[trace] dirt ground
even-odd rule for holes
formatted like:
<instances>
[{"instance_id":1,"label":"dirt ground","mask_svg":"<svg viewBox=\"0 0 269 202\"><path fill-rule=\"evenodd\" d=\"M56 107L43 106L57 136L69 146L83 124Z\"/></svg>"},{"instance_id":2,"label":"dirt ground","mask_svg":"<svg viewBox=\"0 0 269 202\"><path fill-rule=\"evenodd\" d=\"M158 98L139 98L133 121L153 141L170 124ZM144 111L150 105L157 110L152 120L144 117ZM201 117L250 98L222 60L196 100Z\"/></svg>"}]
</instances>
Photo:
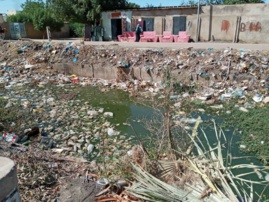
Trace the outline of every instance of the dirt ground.
<instances>
[{"instance_id":1,"label":"dirt ground","mask_svg":"<svg viewBox=\"0 0 269 202\"><path fill-rule=\"evenodd\" d=\"M37 145L33 144L28 147L7 143L0 140L0 150L1 156L7 157L15 161L17 166L17 170L19 189L22 201L28 202L45 201L76 202L90 202L95 201L95 195L99 193L100 189L96 185L95 178L89 178L93 174L89 174L91 169L88 163L82 159L75 158L64 156L55 153L51 150L41 150Z\"/></svg>"},{"instance_id":2,"label":"dirt ground","mask_svg":"<svg viewBox=\"0 0 269 202\"><path fill-rule=\"evenodd\" d=\"M191 47L194 49L206 49L210 48L217 49L231 48L236 49L257 50L269 50L269 44L252 44L238 43L216 42L209 42L187 43L162 43L156 42L158 43L151 42L153 43L141 42L127 42L107 41L103 42L89 41L84 41L85 45L98 45L96 46L105 45L117 45L123 47L145 48L172 48L170 49L187 48ZM53 40L51 41L54 42L71 42L80 43L80 39L72 38L69 39ZM48 40L32 40L42 42Z\"/></svg>"},{"instance_id":3,"label":"dirt ground","mask_svg":"<svg viewBox=\"0 0 269 202\"><path fill-rule=\"evenodd\" d=\"M75 202L73 201L82 202L91 202L95 201L95 195L99 193L100 191L101 190L97 187L95 182L85 180L85 177L84 179L82 178L72 179L69 177L68 177L61 179L65 185L65 186L61 188L60 193L59 202Z\"/></svg>"}]
</instances>

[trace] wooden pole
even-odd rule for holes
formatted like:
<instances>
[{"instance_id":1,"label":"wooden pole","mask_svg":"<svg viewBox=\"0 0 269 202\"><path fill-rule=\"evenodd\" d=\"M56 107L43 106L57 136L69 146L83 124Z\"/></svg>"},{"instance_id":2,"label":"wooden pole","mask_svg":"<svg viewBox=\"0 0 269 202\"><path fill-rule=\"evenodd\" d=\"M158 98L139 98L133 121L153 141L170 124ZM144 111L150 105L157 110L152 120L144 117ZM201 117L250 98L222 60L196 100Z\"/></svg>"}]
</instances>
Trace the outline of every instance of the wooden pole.
<instances>
[{"instance_id":1,"label":"wooden pole","mask_svg":"<svg viewBox=\"0 0 269 202\"><path fill-rule=\"evenodd\" d=\"M199 36L199 31L200 23L198 22L200 22L199 18L200 10L200 0L198 0L197 16L197 20L196 33L195 42L198 42Z\"/></svg>"}]
</instances>

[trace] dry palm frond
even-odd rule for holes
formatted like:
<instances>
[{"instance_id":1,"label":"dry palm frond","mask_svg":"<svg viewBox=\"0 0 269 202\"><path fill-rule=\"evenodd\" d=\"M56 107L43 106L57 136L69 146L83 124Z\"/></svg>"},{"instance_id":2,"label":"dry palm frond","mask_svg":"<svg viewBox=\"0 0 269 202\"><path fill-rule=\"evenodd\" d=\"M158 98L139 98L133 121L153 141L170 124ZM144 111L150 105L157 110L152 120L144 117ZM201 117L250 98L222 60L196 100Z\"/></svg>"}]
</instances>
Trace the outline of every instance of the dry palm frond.
<instances>
[{"instance_id":1,"label":"dry palm frond","mask_svg":"<svg viewBox=\"0 0 269 202\"><path fill-rule=\"evenodd\" d=\"M171 180L175 185L179 181L183 182L184 185L176 188L158 179L134 165L134 169L136 170L135 178L138 182L132 187L127 189L129 193L140 199L148 201L198 201L207 197L207 201L214 202L222 201L229 202L238 201L239 198L244 201L252 201L255 195L260 196L255 192L253 184L268 185L268 181L256 181L242 178L252 174L257 174L260 179L263 178L262 173L267 174L268 167L246 164L231 165L233 159L237 157L233 157L229 149L227 150L226 159L223 158L224 154L222 150L223 140L226 144L228 142L222 129L218 130L214 121L213 120L217 144L213 148L212 143L210 143L204 130L202 130L202 137L197 135L197 129L200 121L199 117L192 134L188 134L194 146L189 147L186 153L180 152L181 158L175 161L159 161L162 179L173 177L176 181ZM234 169L242 169L248 168L254 170L251 172L242 172L236 175L233 172ZM192 149L196 149L197 155L192 155ZM201 139L201 138L205 139L205 144ZM191 175L191 180L187 177ZM200 176L200 180L196 176ZM230 144L229 148L231 148L231 142Z\"/></svg>"},{"instance_id":2,"label":"dry palm frond","mask_svg":"<svg viewBox=\"0 0 269 202\"><path fill-rule=\"evenodd\" d=\"M150 174L145 171L134 165L133 166L136 171L136 173L134 176L137 181L132 187L126 189L129 194L133 195L138 198L148 201L157 202L157 201L168 202L179 202L183 201L186 202L190 201L192 202L196 202L200 201L199 199L192 195L192 193L174 187L156 178Z\"/></svg>"}]
</instances>

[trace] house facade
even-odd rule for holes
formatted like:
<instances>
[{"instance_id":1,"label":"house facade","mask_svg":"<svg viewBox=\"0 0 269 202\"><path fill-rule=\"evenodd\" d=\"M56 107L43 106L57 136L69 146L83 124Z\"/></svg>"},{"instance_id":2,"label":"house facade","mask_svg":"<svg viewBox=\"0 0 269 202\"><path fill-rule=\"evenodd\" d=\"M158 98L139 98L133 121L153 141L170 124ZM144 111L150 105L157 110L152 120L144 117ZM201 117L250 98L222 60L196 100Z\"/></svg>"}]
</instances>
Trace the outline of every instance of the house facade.
<instances>
[{"instance_id":1,"label":"house facade","mask_svg":"<svg viewBox=\"0 0 269 202\"><path fill-rule=\"evenodd\" d=\"M176 35L180 31L187 31L194 41L197 33L199 41L216 41L231 42L236 41L248 43L269 43L269 38L267 34L269 30L269 4L242 4L238 5L217 5L201 6L199 15L197 19L197 7L173 7L151 8L134 9L130 10L112 11L102 12L102 25L104 28L104 40L110 41L113 40L117 40L117 36L127 31L134 31L137 23L141 23L144 31L156 31L156 34L161 35L165 31L169 31ZM197 22L198 26L198 31L197 28Z\"/></svg>"}]
</instances>

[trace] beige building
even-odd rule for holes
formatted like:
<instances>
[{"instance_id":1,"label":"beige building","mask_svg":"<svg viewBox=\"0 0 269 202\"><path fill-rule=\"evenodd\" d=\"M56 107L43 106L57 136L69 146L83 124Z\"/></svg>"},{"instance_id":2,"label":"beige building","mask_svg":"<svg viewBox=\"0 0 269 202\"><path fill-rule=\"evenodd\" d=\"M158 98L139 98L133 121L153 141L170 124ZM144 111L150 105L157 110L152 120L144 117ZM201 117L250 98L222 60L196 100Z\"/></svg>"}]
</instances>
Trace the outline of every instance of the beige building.
<instances>
[{"instance_id":1,"label":"beige building","mask_svg":"<svg viewBox=\"0 0 269 202\"><path fill-rule=\"evenodd\" d=\"M12 10L8 10L7 12L7 16L14 15L15 15L21 12L22 11Z\"/></svg>"},{"instance_id":2,"label":"beige building","mask_svg":"<svg viewBox=\"0 0 269 202\"><path fill-rule=\"evenodd\" d=\"M201 6L199 16L198 35L199 41L224 41L231 42L236 41L250 43L269 43L269 37L267 37L269 29L269 4L242 4L240 5L221 5ZM197 7L165 7L161 8L148 8L128 10L103 12L102 15L102 24L104 28L104 40L115 40L123 31L133 31L138 19L141 19L143 23L143 31L156 31L157 34L161 34L165 31L170 31L174 34L176 34L180 31L187 31L194 41L196 37L197 19Z\"/></svg>"}]
</instances>

